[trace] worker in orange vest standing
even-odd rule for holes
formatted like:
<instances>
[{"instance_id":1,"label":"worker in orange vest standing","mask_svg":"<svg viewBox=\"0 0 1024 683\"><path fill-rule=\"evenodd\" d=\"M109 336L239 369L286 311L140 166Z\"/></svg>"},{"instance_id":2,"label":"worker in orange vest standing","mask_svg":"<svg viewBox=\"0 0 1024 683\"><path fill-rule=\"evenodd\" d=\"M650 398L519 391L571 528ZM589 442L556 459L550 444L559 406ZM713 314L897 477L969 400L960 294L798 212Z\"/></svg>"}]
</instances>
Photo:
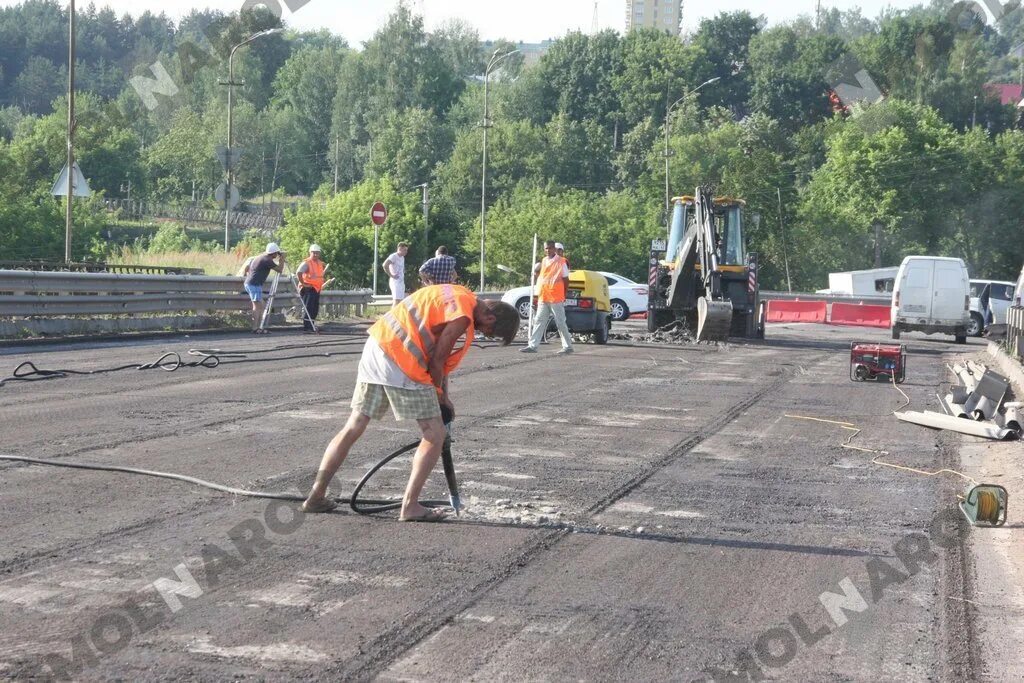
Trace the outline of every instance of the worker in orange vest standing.
<instances>
[{"instance_id":1,"label":"worker in orange vest standing","mask_svg":"<svg viewBox=\"0 0 1024 683\"><path fill-rule=\"evenodd\" d=\"M566 260L557 254L556 242L550 240L545 243L547 255L533 270L537 273L538 307L533 333L527 346L519 350L526 353L535 353L552 317L554 318L562 343L562 348L558 354L573 354L572 340L566 322L564 304L568 287L569 270Z\"/></svg>"},{"instance_id":2,"label":"worker in orange vest standing","mask_svg":"<svg viewBox=\"0 0 1024 683\"><path fill-rule=\"evenodd\" d=\"M302 507L304 512L330 512L337 504L327 493L329 483L371 420L383 418L390 404L396 420L418 420L422 438L414 458L400 513L401 521L439 521L445 517L441 511L428 509L419 503L420 493L440 454L446 433L442 416L442 405L452 419L454 407L450 398L448 378L464 358L472 344L475 330L509 345L519 329L519 315L511 305L496 301L481 301L466 287L446 284L425 287L398 303L371 327L360 361L351 414L345 426L327 446L312 489ZM456 343L464 338L461 348L455 351Z\"/></svg>"},{"instance_id":3,"label":"worker in orange vest standing","mask_svg":"<svg viewBox=\"0 0 1024 683\"><path fill-rule=\"evenodd\" d=\"M317 332L315 321L319 311L320 294L324 285L324 278L325 266L321 258L321 248L316 244L312 244L309 248L309 257L301 263L296 272L300 285L299 293L305 308L303 319L304 333L309 334Z\"/></svg>"}]
</instances>

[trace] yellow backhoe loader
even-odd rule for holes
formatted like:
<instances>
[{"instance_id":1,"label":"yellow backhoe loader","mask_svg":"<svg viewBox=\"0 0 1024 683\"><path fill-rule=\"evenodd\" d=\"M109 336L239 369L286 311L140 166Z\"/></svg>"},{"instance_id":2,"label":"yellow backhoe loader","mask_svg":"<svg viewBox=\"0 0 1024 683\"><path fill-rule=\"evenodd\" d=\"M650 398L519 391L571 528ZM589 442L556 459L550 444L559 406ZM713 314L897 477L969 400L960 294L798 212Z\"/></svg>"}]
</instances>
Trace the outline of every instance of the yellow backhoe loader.
<instances>
[{"instance_id":1,"label":"yellow backhoe loader","mask_svg":"<svg viewBox=\"0 0 1024 683\"><path fill-rule=\"evenodd\" d=\"M655 239L652 244L649 281L648 329L652 332L679 321L685 322L699 341L724 341L731 337L763 338L764 326L760 311L756 255L747 256L742 221L743 200L724 197L714 198L711 186L697 187L694 196L676 198L667 242Z\"/></svg>"}]
</instances>

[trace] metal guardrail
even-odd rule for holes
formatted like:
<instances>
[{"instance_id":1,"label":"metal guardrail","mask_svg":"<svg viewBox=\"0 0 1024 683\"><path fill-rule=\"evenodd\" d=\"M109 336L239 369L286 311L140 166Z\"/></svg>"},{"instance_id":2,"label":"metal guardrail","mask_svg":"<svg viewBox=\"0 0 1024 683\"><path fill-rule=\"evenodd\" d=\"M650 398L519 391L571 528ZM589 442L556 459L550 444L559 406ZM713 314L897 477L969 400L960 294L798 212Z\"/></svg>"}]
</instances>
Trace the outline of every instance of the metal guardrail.
<instances>
[{"instance_id":1,"label":"metal guardrail","mask_svg":"<svg viewBox=\"0 0 1024 683\"><path fill-rule=\"evenodd\" d=\"M16 317L108 315L146 313L199 312L245 312L250 310L250 300L243 290L243 279L238 277L179 276L161 275L123 275L100 273L54 273L0 270L0 316ZM373 300L369 290L349 291L325 290L321 296L321 306L366 306ZM274 303L275 310L299 305L297 293L283 283Z\"/></svg>"},{"instance_id":2,"label":"metal guardrail","mask_svg":"<svg viewBox=\"0 0 1024 683\"><path fill-rule=\"evenodd\" d=\"M60 261L32 260L24 260L8 261L0 260L0 270L10 270L48 272L76 272L99 273L184 275L191 274L201 275L205 272L201 269L178 267L166 267L142 265L118 264L110 264L102 262L77 262L67 263Z\"/></svg>"},{"instance_id":3,"label":"metal guardrail","mask_svg":"<svg viewBox=\"0 0 1024 683\"><path fill-rule=\"evenodd\" d=\"M824 301L828 303L843 303L873 305L891 305L892 299L892 294L851 296L808 293L795 293L768 291L761 290L760 294L761 300L800 301Z\"/></svg>"},{"instance_id":4,"label":"metal guardrail","mask_svg":"<svg viewBox=\"0 0 1024 683\"><path fill-rule=\"evenodd\" d=\"M386 295L373 295L372 300L368 305L375 307L389 306L392 304L393 298L390 294ZM500 301L504 292L484 292L476 295L479 300L493 300Z\"/></svg>"},{"instance_id":5,"label":"metal guardrail","mask_svg":"<svg viewBox=\"0 0 1024 683\"><path fill-rule=\"evenodd\" d=\"M1008 309L1007 316L1006 346L1009 353L1018 360L1024 360L1024 326L1024 306L1013 306Z\"/></svg>"}]
</instances>

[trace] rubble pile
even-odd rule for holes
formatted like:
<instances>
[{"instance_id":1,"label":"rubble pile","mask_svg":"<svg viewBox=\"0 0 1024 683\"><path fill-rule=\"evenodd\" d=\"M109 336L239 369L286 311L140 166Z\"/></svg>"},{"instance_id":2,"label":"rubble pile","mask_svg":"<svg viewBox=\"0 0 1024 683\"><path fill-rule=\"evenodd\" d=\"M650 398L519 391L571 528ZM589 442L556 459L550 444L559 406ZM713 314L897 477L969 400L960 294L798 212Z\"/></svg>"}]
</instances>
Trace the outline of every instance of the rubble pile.
<instances>
[{"instance_id":1,"label":"rubble pile","mask_svg":"<svg viewBox=\"0 0 1024 683\"><path fill-rule=\"evenodd\" d=\"M676 321L653 332L640 333L624 332L612 332L608 338L612 340L640 343L690 345L695 343L695 336L682 321Z\"/></svg>"},{"instance_id":2,"label":"rubble pile","mask_svg":"<svg viewBox=\"0 0 1024 683\"><path fill-rule=\"evenodd\" d=\"M934 428L948 430L997 440L1016 440L1021 438L1022 426L1023 404L1019 402L1008 402L1009 380L980 363L967 361L953 365L952 370L962 384L950 387L950 392L942 399L945 413L909 411L895 414L901 420Z\"/></svg>"}]
</instances>

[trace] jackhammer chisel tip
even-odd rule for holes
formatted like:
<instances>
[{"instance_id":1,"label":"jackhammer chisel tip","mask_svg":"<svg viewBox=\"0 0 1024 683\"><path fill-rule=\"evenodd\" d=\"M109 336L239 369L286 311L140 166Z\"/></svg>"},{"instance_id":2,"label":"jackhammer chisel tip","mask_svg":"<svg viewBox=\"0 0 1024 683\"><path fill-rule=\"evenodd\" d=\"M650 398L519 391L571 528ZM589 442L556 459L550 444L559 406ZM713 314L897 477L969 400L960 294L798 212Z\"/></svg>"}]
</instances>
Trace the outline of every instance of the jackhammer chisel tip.
<instances>
[{"instance_id":1,"label":"jackhammer chisel tip","mask_svg":"<svg viewBox=\"0 0 1024 683\"><path fill-rule=\"evenodd\" d=\"M454 510L457 516L460 516L461 510L461 501L459 496L450 496L450 502L451 506Z\"/></svg>"}]
</instances>

